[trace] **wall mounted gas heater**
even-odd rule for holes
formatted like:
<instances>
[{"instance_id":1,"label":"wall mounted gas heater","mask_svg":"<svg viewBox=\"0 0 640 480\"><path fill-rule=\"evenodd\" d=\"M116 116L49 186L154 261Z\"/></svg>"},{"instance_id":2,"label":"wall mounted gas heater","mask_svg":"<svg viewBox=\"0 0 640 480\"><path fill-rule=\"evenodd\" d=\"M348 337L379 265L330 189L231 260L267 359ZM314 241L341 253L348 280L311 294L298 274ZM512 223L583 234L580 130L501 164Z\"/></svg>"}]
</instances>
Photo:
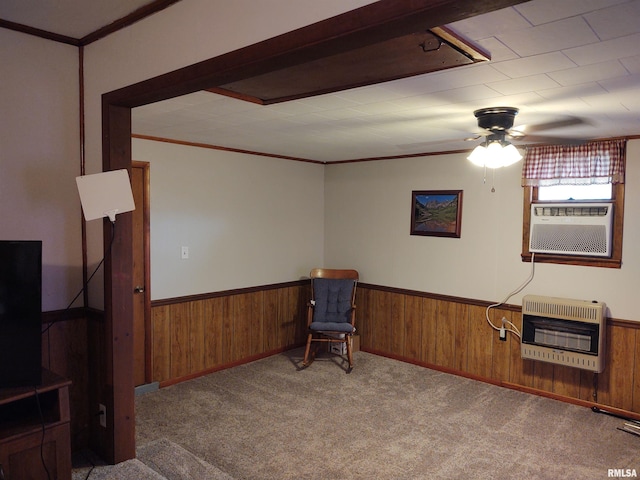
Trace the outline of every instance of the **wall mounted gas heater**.
<instances>
[{"instance_id":1,"label":"wall mounted gas heater","mask_svg":"<svg viewBox=\"0 0 640 480\"><path fill-rule=\"evenodd\" d=\"M606 327L605 304L601 302L568 299L531 295L523 297L522 314L523 319L521 351L522 358L543 361L602 373L605 366L605 331Z\"/></svg>"}]
</instances>

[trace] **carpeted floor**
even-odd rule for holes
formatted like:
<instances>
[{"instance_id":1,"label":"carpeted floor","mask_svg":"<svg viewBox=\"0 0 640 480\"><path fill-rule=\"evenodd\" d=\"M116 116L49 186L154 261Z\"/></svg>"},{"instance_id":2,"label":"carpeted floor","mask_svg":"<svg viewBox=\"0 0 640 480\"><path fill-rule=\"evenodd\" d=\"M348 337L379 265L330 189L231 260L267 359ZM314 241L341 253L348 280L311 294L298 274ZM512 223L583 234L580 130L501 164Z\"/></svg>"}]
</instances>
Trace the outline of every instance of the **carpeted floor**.
<instances>
[{"instance_id":1,"label":"carpeted floor","mask_svg":"<svg viewBox=\"0 0 640 480\"><path fill-rule=\"evenodd\" d=\"M325 354L305 370L298 370L303 350L295 350L169 387L136 398L138 460L149 446L171 446L197 456L205 469L211 464L217 474L243 480L280 479L555 479L607 479L609 469L631 468L640 473L640 438L618 430L624 421L584 408L435 371L357 351L353 373L345 374L341 357ZM165 478L223 478L207 472L204 476L174 476ZM90 479L126 477L100 477L91 475Z\"/></svg>"}]
</instances>

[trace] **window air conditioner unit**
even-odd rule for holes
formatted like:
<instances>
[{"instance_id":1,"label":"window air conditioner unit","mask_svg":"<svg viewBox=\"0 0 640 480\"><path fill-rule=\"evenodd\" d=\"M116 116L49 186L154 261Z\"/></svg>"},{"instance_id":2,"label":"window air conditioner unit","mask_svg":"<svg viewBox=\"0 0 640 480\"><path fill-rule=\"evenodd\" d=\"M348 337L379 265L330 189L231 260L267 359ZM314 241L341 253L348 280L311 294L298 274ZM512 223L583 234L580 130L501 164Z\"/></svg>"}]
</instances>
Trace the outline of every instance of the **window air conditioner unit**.
<instances>
[{"instance_id":1,"label":"window air conditioner unit","mask_svg":"<svg viewBox=\"0 0 640 480\"><path fill-rule=\"evenodd\" d=\"M612 242L613 203L532 203L531 210L529 252L542 253L607 257L611 256Z\"/></svg>"}]
</instances>

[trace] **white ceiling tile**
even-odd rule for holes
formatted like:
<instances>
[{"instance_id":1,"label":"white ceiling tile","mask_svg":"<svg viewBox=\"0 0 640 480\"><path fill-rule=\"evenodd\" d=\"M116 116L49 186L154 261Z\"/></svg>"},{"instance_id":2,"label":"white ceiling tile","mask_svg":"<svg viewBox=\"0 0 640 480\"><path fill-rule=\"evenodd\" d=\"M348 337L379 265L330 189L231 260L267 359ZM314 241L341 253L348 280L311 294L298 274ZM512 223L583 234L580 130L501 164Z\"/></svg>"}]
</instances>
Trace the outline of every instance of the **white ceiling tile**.
<instances>
[{"instance_id":1,"label":"white ceiling tile","mask_svg":"<svg viewBox=\"0 0 640 480\"><path fill-rule=\"evenodd\" d=\"M548 76L563 86L575 85L608 79L610 78L621 77L628 75L627 71L618 60L611 61L568 69L549 73Z\"/></svg>"},{"instance_id":2,"label":"white ceiling tile","mask_svg":"<svg viewBox=\"0 0 640 480\"><path fill-rule=\"evenodd\" d=\"M634 1L621 4L609 8L595 11L585 15L585 19L601 40L606 40L640 32L640 22L637 21L640 14L640 1Z\"/></svg>"},{"instance_id":3,"label":"white ceiling tile","mask_svg":"<svg viewBox=\"0 0 640 480\"><path fill-rule=\"evenodd\" d=\"M574 17L513 32L498 35L497 38L521 57L526 57L539 54L558 51L582 45L595 43L599 40L587 23L580 17Z\"/></svg>"},{"instance_id":4,"label":"white ceiling tile","mask_svg":"<svg viewBox=\"0 0 640 480\"><path fill-rule=\"evenodd\" d=\"M486 14L477 16L450 24L446 26L465 38L476 41L504 33L521 30L531 26L514 8L505 8Z\"/></svg>"},{"instance_id":5,"label":"white ceiling tile","mask_svg":"<svg viewBox=\"0 0 640 480\"><path fill-rule=\"evenodd\" d=\"M527 77L522 77L499 82L494 82L488 85L500 94L509 95L535 91L539 89L553 88L559 85L547 75L543 74L536 75Z\"/></svg>"},{"instance_id":6,"label":"white ceiling tile","mask_svg":"<svg viewBox=\"0 0 640 480\"><path fill-rule=\"evenodd\" d=\"M452 69L423 76L425 81L422 90L423 93L431 93L476 85L480 85L488 82L501 80L507 78L504 74L495 69L491 65L485 64L480 64L471 66Z\"/></svg>"},{"instance_id":7,"label":"white ceiling tile","mask_svg":"<svg viewBox=\"0 0 640 480\"><path fill-rule=\"evenodd\" d=\"M620 61L627 70L628 72L633 73L640 73L640 55L635 55L637 56L627 57L620 60Z\"/></svg>"},{"instance_id":8,"label":"white ceiling tile","mask_svg":"<svg viewBox=\"0 0 640 480\"><path fill-rule=\"evenodd\" d=\"M538 89L536 93L545 99L558 102L570 102L574 99L579 99L582 97L606 94L606 90L596 82L589 82L576 85L547 89Z\"/></svg>"},{"instance_id":9,"label":"white ceiling tile","mask_svg":"<svg viewBox=\"0 0 640 480\"><path fill-rule=\"evenodd\" d=\"M529 76L542 73L546 73L565 69L577 66L561 52L553 52L519 59L496 63L491 66L511 78L515 78Z\"/></svg>"},{"instance_id":10,"label":"white ceiling tile","mask_svg":"<svg viewBox=\"0 0 640 480\"><path fill-rule=\"evenodd\" d=\"M602 42L592 45L587 45L564 50L563 53L578 65L586 65L633 56L637 55L640 42L640 33L630 35Z\"/></svg>"},{"instance_id":11,"label":"white ceiling tile","mask_svg":"<svg viewBox=\"0 0 640 480\"><path fill-rule=\"evenodd\" d=\"M479 46L489 53L491 58L490 62L499 62L519 58L519 56L496 38L494 37L489 37L478 41Z\"/></svg>"},{"instance_id":12,"label":"white ceiling tile","mask_svg":"<svg viewBox=\"0 0 640 480\"><path fill-rule=\"evenodd\" d=\"M625 2L629 0L534 0L532 1L517 5L514 8L522 14L531 24L536 25L552 22L557 20L571 17Z\"/></svg>"},{"instance_id":13,"label":"white ceiling tile","mask_svg":"<svg viewBox=\"0 0 640 480\"><path fill-rule=\"evenodd\" d=\"M597 112L601 113L606 115L618 112L625 112L629 110L618 101L612 101L612 97L609 95L603 94L605 95L601 95L585 97L583 99L587 105L595 108Z\"/></svg>"},{"instance_id":14,"label":"white ceiling tile","mask_svg":"<svg viewBox=\"0 0 640 480\"><path fill-rule=\"evenodd\" d=\"M448 100L450 102L460 102L476 100L482 100L496 97L496 91L484 85L474 85L471 86L459 88L438 92L436 95L440 98Z\"/></svg>"},{"instance_id":15,"label":"white ceiling tile","mask_svg":"<svg viewBox=\"0 0 640 480\"><path fill-rule=\"evenodd\" d=\"M312 97L304 98L295 103L297 103L314 109L317 111L337 109L344 108L348 108L359 105L361 103L351 99L348 94L342 95L338 93L332 93ZM292 102L283 102L287 104Z\"/></svg>"},{"instance_id":16,"label":"white ceiling tile","mask_svg":"<svg viewBox=\"0 0 640 480\"><path fill-rule=\"evenodd\" d=\"M627 76L603 80L598 83L606 90L610 93L617 94L626 94L630 93L637 96L637 90L640 85L640 74L627 75Z\"/></svg>"}]
</instances>

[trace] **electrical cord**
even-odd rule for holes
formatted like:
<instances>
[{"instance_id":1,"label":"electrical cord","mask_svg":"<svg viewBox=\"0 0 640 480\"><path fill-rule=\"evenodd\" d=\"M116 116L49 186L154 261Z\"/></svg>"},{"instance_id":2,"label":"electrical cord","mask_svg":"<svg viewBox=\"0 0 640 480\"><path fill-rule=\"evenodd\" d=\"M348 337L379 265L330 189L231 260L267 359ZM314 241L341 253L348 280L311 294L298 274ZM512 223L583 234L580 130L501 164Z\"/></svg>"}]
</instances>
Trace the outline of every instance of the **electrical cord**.
<instances>
[{"instance_id":1,"label":"electrical cord","mask_svg":"<svg viewBox=\"0 0 640 480\"><path fill-rule=\"evenodd\" d=\"M502 322L502 327L497 327L491 320L489 314L491 309L504 304L514 295L515 295L521 291L533 280L535 273L535 253L531 253L531 271L529 277L518 288L507 295L501 302L489 305L487 308L485 313L486 319L489 324L494 330L499 331L504 328L506 332L510 332L517 336L521 340L521 334L517 326L503 317ZM505 324L509 326L506 329L504 326Z\"/></svg>"},{"instance_id":2,"label":"electrical cord","mask_svg":"<svg viewBox=\"0 0 640 480\"><path fill-rule=\"evenodd\" d=\"M51 480L51 475L45 461L44 454L44 445L46 430L45 420L43 415L41 406L38 392L37 387L34 387L35 398L40 419L42 428L42 434L40 448L40 456L42 464L45 470L47 475L47 479Z\"/></svg>"},{"instance_id":3,"label":"electrical cord","mask_svg":"<svg viewBox=\"0 0 640 480\"><path fill-rule=\"evenodd\" d=\"M103 264L107 255L110 254L113 244L115 236L115 222L111 222L111 238L108 249L103 257L87 280L83 285L80 290L64 310L65 311L69 310L74 303L78 298L85 290L92 279L95 276L99 269ZM57 321L55 321L48 323L47 327L40 333L45 334Z\"/></svg>"}]
</instances>

